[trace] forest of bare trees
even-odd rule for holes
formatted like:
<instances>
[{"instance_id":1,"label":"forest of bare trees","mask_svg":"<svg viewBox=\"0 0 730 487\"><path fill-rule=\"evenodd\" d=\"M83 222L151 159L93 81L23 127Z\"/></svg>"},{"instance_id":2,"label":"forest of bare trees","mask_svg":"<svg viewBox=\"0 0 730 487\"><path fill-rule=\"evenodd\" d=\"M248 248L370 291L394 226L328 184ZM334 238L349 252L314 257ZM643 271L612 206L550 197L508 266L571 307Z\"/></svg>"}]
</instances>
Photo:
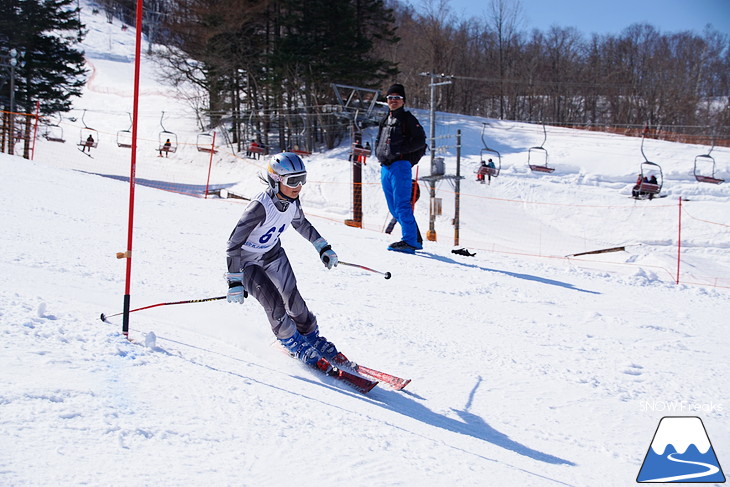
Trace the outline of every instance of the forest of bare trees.
<instances>
[{"instance_id":1,"label":"forest of bare trees","mask_svg":"<svg viewBox=\"0 0 730 487\"><path fill-rule=\"evenodd\" d=\"M492 0L481 7L487 12L467 19L453 14L447 0L433 0L420 12L397 0L157 0L146 2L146 30L169 83L193 82L199 88L211 126L229 119L242 138L268 134L273 126L278 127L282 147L298 136L297 142L310 147L317 141L332 145L336 130L327 130L339 123L330 108L336 102L331 83L381 89L396 81L406 84L410 107L430 108L430 79L425 72L447 75L452 83L438 88L437 110L487 117L581 127L639 131L648 124L652 129L705 137L730 138L730 38L709 26L702 32L662 32L650 24L635 24L610 35L587 34L576 28L551 27L548 31L525 30L519 0ZM131 23L134 0L102 0L108 12Z\"/></svg>"},{"instance_id":2,"label":"forest of bare trees","mask_svg":"<svg viewBox=\"0 0 730 487\"><path fill-rule=\"evenodd\" d=\"M439 110L496 118L578 126L609 126L641 129L646 124L656 129L694 134L729 136L730 110L728 106L730 91L730 43L727 35L708 27L701 35L689 31L665 33L648 24L634 24L613 35L587 35L574 28L551 27L547 32L536 30L528 32L519 29L521 14L518 1L492 0L488 14L482 18L458 19L448 14L448 1L434 2L423 16L404 9L397 10L399 46L391 53L401 72L400 78L420 95L410 99L410 104L426 107L429 102L428 78L419 75L425 71L453 75L453 83L440 89Z\"/></svg>"}]
</instances>

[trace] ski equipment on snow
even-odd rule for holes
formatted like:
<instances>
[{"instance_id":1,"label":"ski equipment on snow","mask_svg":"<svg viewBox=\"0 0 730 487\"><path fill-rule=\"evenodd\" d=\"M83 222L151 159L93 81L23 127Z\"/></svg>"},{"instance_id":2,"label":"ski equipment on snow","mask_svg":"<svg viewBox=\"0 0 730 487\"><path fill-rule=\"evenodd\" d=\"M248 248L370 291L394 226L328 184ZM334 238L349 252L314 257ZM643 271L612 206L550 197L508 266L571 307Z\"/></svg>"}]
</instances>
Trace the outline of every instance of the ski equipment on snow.
<instances>
[{"instance_id":1,"label":"ski equipment on snow","mask_svg":"<svg viewBox=\"0 0 730 487\"><path fill-rule=\"evenodd\" d=\"M402 390L412 381L409 379L405 379L374 369L360 365L348 360L344 354L339 353L332 361L335 366L349 369L358 374L376 379L388 384L392 388L396 390Z\"/></svg>"},{"instance_id":2,"label":"ski equipment on snow","mask_svg":"<svg viewBox=\"0 0 730 487\"><path fill-rule=\"evenodd\" d=\"M169 302L160 303L130 310L129 313L161 306L184 304L205 302L226 299L226 296L219 296L217 297L200 299L186 300L185 301ZM111 315L105 315L105 313L101 313L100 317L101 321L107 322L107 318L118 316L125 313L122 312ZM244 296L247 297L247 292L244 292Z\"/></svg>"},{"instance_id":3,"label":"ski equipment on snow","mask_svg":"<svg viewBox=\"0 0 730 487\"><path fill-rule=\"evenodd\" d=\"M376 386L378 382L346 371L331 365L326 359L322 358L316 363L315 367L327 375L336 379L342 381L359 392L366 394Z\"/></svg>"},{"instance_id":4,"label":"ski equipment on snow","mask_svg":"<svg viewBox=\"0 0 730 487\"><path fill-rule=\"evenodd\" d=\"M459 248L461 249L453 249L451 252L454 254L472 257L476 255L476 253L471 253L468 249L464 248Z\"/></svg>"},{"instance_id":5,"label":"ski equipment on snow","mask_svg":"<svg viewBox=\"0 0 730 487\"><path fill-rule=\"evenodd\" d=\"M383 272L361 265L353 263L345 262L340 260L338 264L342 265L358 268L371 272L375 273L382 274L384 275L385 279L390 279L393 275L389 272Z\"/></svg>"}]
</instances>

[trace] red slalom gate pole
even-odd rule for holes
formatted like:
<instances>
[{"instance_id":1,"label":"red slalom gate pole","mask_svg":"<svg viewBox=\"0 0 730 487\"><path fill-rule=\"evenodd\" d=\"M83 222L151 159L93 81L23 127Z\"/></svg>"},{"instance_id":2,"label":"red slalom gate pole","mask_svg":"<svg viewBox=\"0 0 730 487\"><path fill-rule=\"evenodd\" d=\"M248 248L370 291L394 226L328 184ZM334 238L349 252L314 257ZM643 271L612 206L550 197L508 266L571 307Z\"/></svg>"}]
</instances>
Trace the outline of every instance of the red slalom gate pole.
<instances>
[{"instance_id":1,"label":"red slalom gate pole","mask_svg":"<svg viewBox=\"0 0 730 487\"><path fill-rule=\"evenodd\" d=\"M133 235L134 210L136 175L136 160L137 148L139 95L141 52L142 21L143 15L143 0L137 0L136 17L136 32L133 105L132 138L130 173L129 210L127 250L121 257L127 259L126 268L126 278L124 299L123 306L123 317L122 332L125 337L128 337L129 331L129 319L131 296L131 278Z\"/></svg>"}]
</instances>

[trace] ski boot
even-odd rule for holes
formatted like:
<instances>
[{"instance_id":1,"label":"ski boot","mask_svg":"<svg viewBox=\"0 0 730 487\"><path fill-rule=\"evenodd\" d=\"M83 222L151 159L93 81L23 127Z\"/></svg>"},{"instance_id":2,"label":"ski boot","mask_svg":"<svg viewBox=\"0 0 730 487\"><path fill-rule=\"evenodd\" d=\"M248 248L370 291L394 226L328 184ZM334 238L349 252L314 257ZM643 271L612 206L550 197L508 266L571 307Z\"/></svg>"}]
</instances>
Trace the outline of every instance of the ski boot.
<instances>
[{"instance_id":1,"label":"ski boot","mask_svg":"<svg viewBox=\"0 0 730 487\"><path fill-rule=\"evenodd\" d=\"M305 335L304 338L322 357L331 362L334 357L338 355L338 351L333 343L328 341L325 337L319 335L318 328L316 330Z\"/></svg>"},{"instance_id":2,"label":"ski boot","mask_svg":"<svg viewBox=\"0 0 730 487\"><path fill-rule=\"evenodd\" d=\"M306 364L324 371L328 372L332 367L327 359L323 357L318 350L307 341L305 337L295 330L294 334L290 337L286 339L278 339L281 343L289 352L292 356L300 360Z\"/></svg>"},{"instance_id":3,"label":"ski boot","mask_svg":"<svg viewBox=\"0 0 730 487\"><path fill-rule=\"evenodd\" d=\"M409 244L404 241L397 242L391 243L387 250L393 251L410 254L415 254L415 250L420 250L423 248L422 244L418 243L414 246Z\"/></svg>"}]
</instances>

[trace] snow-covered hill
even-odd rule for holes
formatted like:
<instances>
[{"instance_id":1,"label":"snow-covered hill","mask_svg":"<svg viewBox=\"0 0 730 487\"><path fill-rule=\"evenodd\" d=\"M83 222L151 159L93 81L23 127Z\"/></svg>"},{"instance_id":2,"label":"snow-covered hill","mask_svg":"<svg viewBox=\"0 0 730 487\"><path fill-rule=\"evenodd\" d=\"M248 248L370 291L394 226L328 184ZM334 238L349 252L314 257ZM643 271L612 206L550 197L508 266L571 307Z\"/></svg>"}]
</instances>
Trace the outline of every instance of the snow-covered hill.
<instances>
[{"instance_id":1,"label":"snow-covered hill","mask_svg":"<svg viewBox=\"0 0 730 487\"><path fill-rule=\"evenodd\" d=\"M260 306L251 298L242 306L219 302L163 306L131 314L131 343L122 337L119 317L103 324L98 315L121 312L126 262L114 256L126 248L129 184L107 176L129 175L129 150L115 145L117 131L128 128L131 108L133 33L84 8L81 15L89 28L87 56L93 74L72 116L61 123L67 143L39 141L34 162L0 154L0 202L2 209L0 276L0 480L3 485L306 485L621 486L633 484L661 416L700 415L721 465L730 454L729 385L727 317L730 313L730 182L717 186L697 183L692 176L692 159L710 148L647 140L643 149L664 171L666 199L636 202L628 197L641 160L640 139L549 127L545 145L556 172L539 176L526 169L527 148L542 143L542 127L439 113L437 135L463 134L460 244L477 253L473 258L453 254L454 192L447 182L438 185L444 213L435 220L438 240L413 257L384 250L398 236L381 233L388 216L378 183L378 164L364 166L364 229L342 225L350 215L350 168L345 147L306 158L311 177L301 198L311 219L343 260L393 273L392 279L352 267L323 268L311 246L294 232L282 236L302 290L325 335L357 362L413 379L402 393L378 387L365 397L307 369L278 351ZM199 199L137 185L131 307L224 295L225 242L246 202L241 200ZM155 65L144 59L138 178L176 183L206 184L211 156L196 149L197 126L193 110L172 91L155 81ZM212 159L211 183L235 185L235 192L249 196L262 189L256 177L262 162L235 155L222 145ZM501 175L488 186L474 182L484 121L486 139L503 155ZM83 122L98 131L99 145L88 158L74 146L82 132ZM155 153L162 128L178 135L178 151L163 159ZM718 176L730 179L730 149L714 149ZM626 251L565 259L566 254L624 245ZM425 190L416 212L422 230L428 229L428 199ZM680 283L676 285L678 215L683 214ZM445 153L447 174L457 171L454 148ZM430 171L426 160L418 165L421 177Z\"/></svg>"}]
</instances>

